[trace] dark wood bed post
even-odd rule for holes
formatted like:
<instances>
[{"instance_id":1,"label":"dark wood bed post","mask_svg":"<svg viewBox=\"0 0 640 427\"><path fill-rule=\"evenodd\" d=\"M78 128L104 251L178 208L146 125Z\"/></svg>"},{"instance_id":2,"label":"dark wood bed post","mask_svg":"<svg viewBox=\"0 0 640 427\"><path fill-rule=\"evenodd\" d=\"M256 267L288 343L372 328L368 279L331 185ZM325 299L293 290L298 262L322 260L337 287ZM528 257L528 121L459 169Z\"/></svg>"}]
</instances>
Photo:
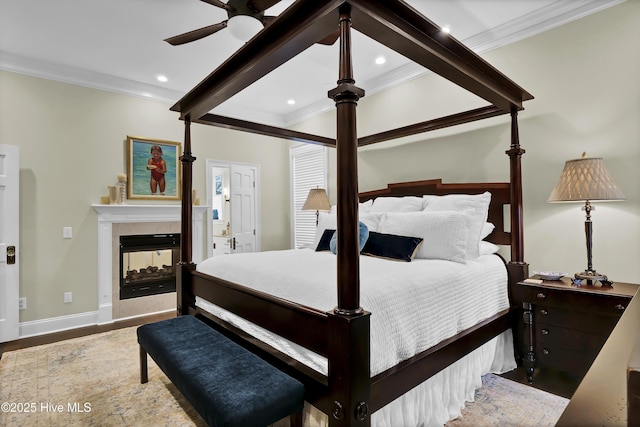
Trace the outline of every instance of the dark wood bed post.
<instances>
[{"instance_id":1,"label":"dark wood bed post","mask_svg":"<svg viewBox=\"0 0 640 427\"><path fill-rule=\"evenodd\" d=\"M512 307L512 330L514 342L521 342L525 333L520 320L523 315L527 317L531 313L520 307L514 306L519 288L517 283L528 277L528 264L524 262L523 227L523 218L522 214L523 206L521 163L521 157L526 151L520 147L517 118L517 107L511 106L511 148L506 152L510 158L510 213L511 235L511 259L507 264L509 288L509 297ZM525 354L519 346L514 346L514 351L517 362L523 365L531 372L534 358L533 349Z\"/></svg>"},{"instance_id":2,"label":"dark wood bed post","mask_svg":"<svg viewBox=\"0 0 640 427\"><path fill-rule=\"evenodd\" d=\"M524 262L523 221L523 205L522 184L521 157L526 151L520 147L517 117L517 107L512 105L511 112L511 148L506 152L510 158L510 196L511 201L510 208L510 214L511 234L512 238L511 245L511 259L508 265L510 287L512 291L516 283L524 279L528 276L528 264Z\"/></svg>"},{"instance_id":3,"label":"dark wood bed post","mask_svg":"<svg viewBox=\"0 0 640 427\"><path fill-rule=\"evenodd\" d=\"M369 406L370 394L370 314L360 307L358 197L356 110L357 102L364 95L364 91L356 86L352 71L350 30L351 25L350 6L346 4L340 8L340 48L339 79L336 87L327 94L336 103L337 127L336 149L337 153L337 220L338 228L337 255L337 307L329 313L328 346L329 389L332 401L329 423L330 427L343 426L370 426Z\"/></svg>"},{"instance_id":4,"label":"dark wood bed post","mask_svg":"<svg viewBox=\"0 0 640 427\"><path fill-rule=\"evenodd\" d=\"M183 154L180 158L182 169L182 174L181 193L182 197L181 212L181 237L180 260L177 265L176 278L177 310L178 315L188 314L189 306L193 305L196 301L184 301L185 295L182 288L190 286L190 281L191 275L187 272L195 270L195 265L192 261L192 173L193 163L196 159L191 152L190 117L186 116L184 120L185 126L184 145Z\"/></svg>"},{"instance_id":5,"label":"dark wood bed post","mask_svg":"<svg viewBox=\"0 0 640 427\"><path fill-rule=\"evenodd\" d=\"M337 136L336 140L337 160L337 210L338 238L337 242L338 284L338 305L336 310L339 314L354 315L362 312L359 300L360 293L359 284L359 264L358 189L357 156L356 105L359 99L364 96L364 90L356 87L352 69L350 29L351 22L349 6L342 6L340 16L340 54L338 87L328 92L328 96L335 101L337 113Z\"/></svg>"}]
</instances>

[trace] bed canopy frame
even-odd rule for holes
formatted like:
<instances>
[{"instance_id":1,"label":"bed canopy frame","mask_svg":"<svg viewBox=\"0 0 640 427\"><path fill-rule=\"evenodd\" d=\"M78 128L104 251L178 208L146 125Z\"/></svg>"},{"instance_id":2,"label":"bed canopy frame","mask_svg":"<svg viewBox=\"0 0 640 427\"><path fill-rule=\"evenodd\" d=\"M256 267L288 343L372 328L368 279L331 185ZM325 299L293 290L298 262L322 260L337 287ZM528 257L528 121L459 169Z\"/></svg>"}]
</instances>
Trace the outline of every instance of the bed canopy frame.
<instances>
[{"instance_id":1,"label":"bed canopy frame","mask_svg":"<svg viewBox=\"0 0 640 427\"><path fill-rule=\"evenodd\" d=\"M171 110L178 112L185 125L184 151L182 157L182 236L181 259L178 266L178 315L203 315L195 306L195 295L199 295L328 358L329 374L325 377L270 349L220 320L210 319L214 327L222 329L305 383L307 400L329 415L330 426L364 426L370 423L370 414L498 334L511 327L511 313L502 313L372 378L369 374L369 314L360 304L358 221L358 202L375 196L423 194L427 186L436 194L455 192L479 193L487 189L493 193L489 219L498 227L491 237L495 243L511 245L511 258L507 263L510 287L528 275L528 265L524 262L523 243L521 158L524 152L519 143L517 113L532 96L461 43L402 1L332 0L298 0L175 104ZM331 312L323 313L247 289L197 272L192 261L192 165L195 159L191 151L190 123L198 123L331 147L337 150L337 200L338 248L337 307ZM380 192L358 193L357 158L358 147L496 116L511 115L511 146L506 152L510 162L510 182L478 185L442 184L438 180L397 185ZM488 106L359 138L356 131L356 106L365 91L356 86L351 63L351 28L375 40L487 101ZM210 114L211 110L320 40L335 32L337 25L340 32L339 68L337 86L327 94L336 104L336 139ZM502 207L509 204L510 233L504 230Z\"/></svg>"}]
</instances>

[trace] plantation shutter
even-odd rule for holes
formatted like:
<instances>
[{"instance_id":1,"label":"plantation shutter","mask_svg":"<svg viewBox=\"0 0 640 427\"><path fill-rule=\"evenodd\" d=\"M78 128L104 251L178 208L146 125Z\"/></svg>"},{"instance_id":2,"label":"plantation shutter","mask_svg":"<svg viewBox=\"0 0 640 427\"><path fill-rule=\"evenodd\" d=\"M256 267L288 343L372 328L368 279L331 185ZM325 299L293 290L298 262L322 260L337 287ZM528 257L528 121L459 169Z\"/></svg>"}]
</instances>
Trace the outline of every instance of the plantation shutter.
<instances>
[{"instance_id":1,"label":"plantation shutter","mask_svg":"<svg viewBox=\"0 0 640 427\"><path fill-rule=\"evenodd\" d=\"M327 180L327 153L324 147L308 144L290 148L291 179L292 221L292 248L311 247L316 231L316 211L301 211L311 188L326 188Z\"/></svg>"}]
</instances>

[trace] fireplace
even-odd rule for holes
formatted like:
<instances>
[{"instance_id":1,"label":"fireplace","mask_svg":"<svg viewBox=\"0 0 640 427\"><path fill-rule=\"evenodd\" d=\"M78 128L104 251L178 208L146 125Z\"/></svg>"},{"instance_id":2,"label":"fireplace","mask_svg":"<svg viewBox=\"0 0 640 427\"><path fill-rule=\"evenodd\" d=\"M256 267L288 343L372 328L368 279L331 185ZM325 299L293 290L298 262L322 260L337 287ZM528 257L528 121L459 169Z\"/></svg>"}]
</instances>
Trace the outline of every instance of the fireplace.
<instances>
[{"instance_id":1,"label":"fireplace","mask_svg":"<svg viewBox=\"0 0 640 427\"><path fill-rule=\"evenodd\" d=\"M97 214L98 248L98 309L95 320L96 325L110 323L117 319L126 319L174 310L176 306L176 293L168 293L121 300L119 296L120 288L120 237L125 235L160 234L180 233L181 205L123 204L125 205L91 205ZM193 215L194 219L192 236L193 242L192 258L194 263L199 263L206 255L208 229L206 220L210 217L207 206L193 206Z\"/></svg>"},{"instance_id":2,"label":"fireplace","mask_svg":"<svg viewBox=\"0 0 640 427\"><path fill-rule=\"evenodd\" d=\"M120 285L119 300L175 292L176 286L176 276L175 265L179 261L180 239L180 234L172 234L120 235Z\"/></svg>"}]
</instances>

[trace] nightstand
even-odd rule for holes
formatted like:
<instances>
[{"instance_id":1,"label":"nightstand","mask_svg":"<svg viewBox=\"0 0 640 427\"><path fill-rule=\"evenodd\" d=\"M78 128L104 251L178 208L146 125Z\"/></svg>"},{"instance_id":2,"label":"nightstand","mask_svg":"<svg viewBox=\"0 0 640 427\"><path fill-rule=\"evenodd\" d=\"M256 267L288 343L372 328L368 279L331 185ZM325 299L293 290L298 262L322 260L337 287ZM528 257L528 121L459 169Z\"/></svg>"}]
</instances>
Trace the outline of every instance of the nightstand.
<instances>
[{"instance_id":1,"label":"nightstand","mask_svg":"<svg viewBox=\"0 0 640 427\"><path fill-rule=\"evenodd\" d=\"M522 352L522 363L527 372L528 381L532 384L534 369L538 367L545 367L563 371L579 379L583 378L640 285L616 282L610 287L584 285L578 286L573 284L570 278L565 277L557 281L544 281L540 283L519 282L516 301L523 309L521 332L518 345ZM537 275L531 279L540 279Z\"/></svg>"}]
</instances>

